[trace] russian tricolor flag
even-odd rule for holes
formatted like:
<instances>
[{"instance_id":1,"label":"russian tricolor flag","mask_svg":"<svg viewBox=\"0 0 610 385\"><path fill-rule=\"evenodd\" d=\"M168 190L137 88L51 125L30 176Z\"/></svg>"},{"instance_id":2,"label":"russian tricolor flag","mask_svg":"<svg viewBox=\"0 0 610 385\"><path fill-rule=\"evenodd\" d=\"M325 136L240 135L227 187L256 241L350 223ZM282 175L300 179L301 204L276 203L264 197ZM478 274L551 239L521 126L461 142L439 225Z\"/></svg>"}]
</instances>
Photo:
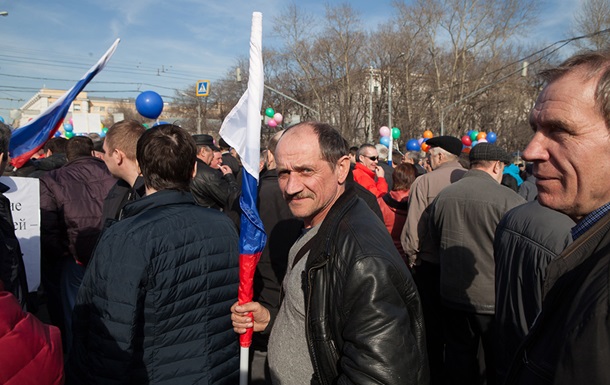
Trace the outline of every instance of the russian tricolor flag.
<instances>
[{"instance_id":1,"label":"russian tricolor flag","mask_svg":"<svg viewBox=\"0 0 610 385\"><path fill-rule=\"evenodd\" d=\"M12 158L11 162L16 168L20 168L24 164L51 138L60 127L68 111L71 104L78 95L91 80L102 70L114 53L120 41L118 38L97 63L68 91L39 116L14 131L11 138L9 146L9 151Z\"/></svg>"},{"instance_id":2,"label":"russian tricolor flag","mask_svg":"<svg viewBox=\"0 0 610 385\"><path fill-rule=\"evenodd\" d=\"M252 18L252 25L251 32L248 88L237 104L227 116L221 127L220 134L225 141L237 151L241 158L244 167L240 205L242 210L240 238L240 281L238 295L238 300L240 304L251 302L253 297L253 282L255 270L266 242L266 234L256 206L258 187L260 150L261 110L264 86L264 80L262 54L262 13L254 12ZM240 383L244 384L247 380L248 358L248 349L252 340L252 328L246 334L240 335L241 355Z\"/></svg>"}]
</instances>

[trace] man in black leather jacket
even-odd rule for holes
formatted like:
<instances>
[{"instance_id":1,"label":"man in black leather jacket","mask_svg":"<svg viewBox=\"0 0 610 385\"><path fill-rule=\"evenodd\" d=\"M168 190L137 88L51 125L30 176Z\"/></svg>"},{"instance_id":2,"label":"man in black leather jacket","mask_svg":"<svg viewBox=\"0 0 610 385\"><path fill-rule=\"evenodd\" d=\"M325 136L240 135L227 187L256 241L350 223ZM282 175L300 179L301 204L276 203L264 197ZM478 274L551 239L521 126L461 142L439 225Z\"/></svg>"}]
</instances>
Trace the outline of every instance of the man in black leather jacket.
<instances>
[{"instance_id":1,"label":"man in black leather jacket","mask_svg":"<svg viewBox=\"0 0 610 385\"><path fill-rule=\"evenodd\" d=\"M283 282L283 300L277 316L272 320L269 311L257 302L232 306L233 329L239 334L252 327L257 331L271 332L268 351L271 376L275 383L292 384L382 383L387 384L427 384L429 379L425 347L423 318L418 294L410 273L397 251L384 225L352 189L346 189L345 181L350 168L346 141L328 124L305 122L287 129L277 147L278 176L280 188L293 214L304 221L305 232L290 250L287 272Z\"/></svg>"},{"instance_id":2,"label":"man in black leather jacket","mask_svg":"<svg viewBox=\"0 0 610 385\"><path fill-rule=\"evenodd\" d=\"M223 211L227 211L239 196L240 190L229 166L224 165L220 166L220 170L214 169L210 166L215 151L221 150L215 145L212 136L205 134L192 135L197 145L197 172L191 183L191 191L198 204L204 207L208 207Z\"/></svg>"}]
</instances>

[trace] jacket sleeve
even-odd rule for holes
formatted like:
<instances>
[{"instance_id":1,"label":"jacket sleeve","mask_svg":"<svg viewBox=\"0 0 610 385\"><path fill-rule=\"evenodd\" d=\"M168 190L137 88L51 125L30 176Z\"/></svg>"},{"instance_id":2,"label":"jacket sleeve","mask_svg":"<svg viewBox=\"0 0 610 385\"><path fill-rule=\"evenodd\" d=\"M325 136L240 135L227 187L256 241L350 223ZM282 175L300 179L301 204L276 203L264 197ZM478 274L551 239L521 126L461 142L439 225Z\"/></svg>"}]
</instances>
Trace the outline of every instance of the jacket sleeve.
<instances>
[{"instance_id":1,"label":"jacket sleeve","mask_svg":"<svg viewBox=\"0 0 610 385\"><path fill-rule=\"evenodd\" d=\"M418 295L414 287L409 290L408 286L414 284L404 266L398 267L391 261L383 257L368 258L356 262L346 280L345 297L344 327L342 331L343 345L340 361L341 375L337 383L342 384L416 384L423 383L427 377L427 365L420 304ZM413 329L413 325L421 325Z\"/></svg>"},{"instance_id":2,"label":"jacket sleeve","mask_svg":"<svg viewBox=\"0 0 610 385\"><path fill-rule=\"evenodd\" d=\"M219 208L224 208L229 207L232 202L239 193L239 189L234 177L231 175L220 176L220 172L198 172L191 184L191 190L198 203L203 206L212 206L205 203L212 203Z\"/></svg>"},{"instance_id":3,"label":"jacket sleeve","mask_svg":"<svg viewBox=\"0 0 610 385\"><path fill-rule=\"evenodd\" d=\"M134 362L135 348L138 333L137 320L143 316L145 276L144 251L126 244L134 241L111 235L102 237L87 268L76 302L73 314L73 343L67 367L67 385L74 384L95 383L114 384L123 383L133 369L131 366ZM116 263L116 258L111 258L118 250L122 250L129 255L130 263L126 263L120 267L107 268Z\"/></svg>"},{"instance_id":4,"label":"jacket sleeve","mask_svg":"<svg viewBox=\"0 0 610 385\"><path fill-rule=\"evenodd\" d=\"M372 193L378 198L384 195L388 192L388 185L384 177L379 177L376 182L371 178L360 170L354 170L353 175L354 181L358 183Z\"/></svg>"},{"instance_id":5,"label":"jacket sleeve","mask_svg":"<svg viewBox=\"0 0 610 385\"><path fill-rule=\"evenodd\" d=\"M67 255L67 245L63 245L61 233L63 228L60 222L61 213L60 212L61 208L57 204L57 200L51 187L52 181L44 177L40 181L39 187L40 191L41 232L41 246L42 258L58 260L65 254Z\"/></svg>"},{"instance_id":6,"label":"jacket sleeve","mask_svg":"<svg viewBox=\"0 0 610 385\"><path fill-rule=\"evenodd\" d=\"M416 256L419 251L419 237L420 223L428 205L428 198L423 185L423 178L419 178L413 183L409 197L409 208L405 224L401 236L401 242L404 252L412 263L414 263Z\"/></svg>"}]
</instances>

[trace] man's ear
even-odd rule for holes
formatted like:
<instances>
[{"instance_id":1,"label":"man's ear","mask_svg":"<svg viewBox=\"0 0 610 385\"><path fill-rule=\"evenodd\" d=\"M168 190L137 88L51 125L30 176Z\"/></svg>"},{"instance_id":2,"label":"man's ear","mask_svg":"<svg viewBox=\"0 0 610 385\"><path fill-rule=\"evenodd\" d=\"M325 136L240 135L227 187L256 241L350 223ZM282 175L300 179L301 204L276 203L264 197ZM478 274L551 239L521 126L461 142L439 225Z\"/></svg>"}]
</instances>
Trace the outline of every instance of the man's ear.
<instances>
[{"instance_id":1,"label":"man's ear","mask_svg":"<svg viewBox=\"0 0 610 385\"><path fill-rule=\"evenodd\" d=\"M349 157L346 155L341 158L338 161L336 165L336 169L335 169L337 177L339 184L343 184L345 181L350 170L350 162Z\"/></svg>"}]
</instances>

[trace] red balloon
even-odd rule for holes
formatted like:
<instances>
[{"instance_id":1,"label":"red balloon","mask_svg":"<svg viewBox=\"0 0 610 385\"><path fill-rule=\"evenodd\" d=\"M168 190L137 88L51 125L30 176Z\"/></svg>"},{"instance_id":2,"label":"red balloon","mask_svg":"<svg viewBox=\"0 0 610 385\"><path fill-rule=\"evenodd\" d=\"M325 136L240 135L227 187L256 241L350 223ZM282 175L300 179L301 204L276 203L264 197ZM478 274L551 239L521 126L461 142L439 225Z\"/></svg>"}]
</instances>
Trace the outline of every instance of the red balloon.
<instances>
[{"instance_id":1,"label":"red balloon","mask_svg":"<svg viewBox=\"0 0 610 385\"><path fill-rule=\"evenodd\" d=\"M469 135L464 135L461 139L463 145L468 146L470 146L472 143L472 141Z\"/></svg>"}]
</instances>

